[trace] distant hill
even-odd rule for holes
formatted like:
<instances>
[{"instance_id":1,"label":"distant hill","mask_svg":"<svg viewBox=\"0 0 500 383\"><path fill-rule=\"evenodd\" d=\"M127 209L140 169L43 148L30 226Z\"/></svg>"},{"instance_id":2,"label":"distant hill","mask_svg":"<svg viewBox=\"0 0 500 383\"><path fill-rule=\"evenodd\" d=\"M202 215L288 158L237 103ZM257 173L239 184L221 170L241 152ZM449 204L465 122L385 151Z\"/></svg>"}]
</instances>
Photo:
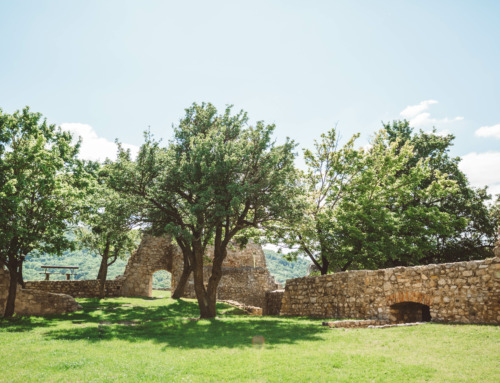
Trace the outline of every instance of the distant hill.
<instances>
[{"instance_id":1,"label":"distant hill","mask_svg":"<svg viewBox=\"0 0 500 383\"><path fill-rule=\"evenodd\" d=\"M264 249L264 252L266 259L267 266L269 271L274 277L276 281L280 283L284 286L287 279L302 277L306 276L308 268L311 262L304 258L299 258L294 262L290 262L284 259L282 255L272 250Z\"/></svg>"},{"instance_id":2,"label":"distant hill","mask_svg":"<svg viewBox=\"0 0 500 383\"><path fill-rule=\"evenodd\" d=\"M42 255L39 257L28 257L23 266L23 274L26 281L42 280L45 278L43 274L40 266L45 265L68 266L79 266L74 279L79 280L83 280L96 279L100 263L101 258L85 250L78 250L71 252L66 252L60 257L56 257L48 255ZM295 262L288 262L279 254L274 251L265 249L264 251L269 272L273 275L276 281L284 285L287 279L301 277L306 275L308 266L310 262L304 259L299 259ZM153 288L163 288L170 287L171 275L165 271L158 271L153 276ZM108 269L108 279L113 279L124 272L127 261L119 259ZM50 280L64 280L66 276L54 274L50 276Z\"/></svg>"}]
</instances>

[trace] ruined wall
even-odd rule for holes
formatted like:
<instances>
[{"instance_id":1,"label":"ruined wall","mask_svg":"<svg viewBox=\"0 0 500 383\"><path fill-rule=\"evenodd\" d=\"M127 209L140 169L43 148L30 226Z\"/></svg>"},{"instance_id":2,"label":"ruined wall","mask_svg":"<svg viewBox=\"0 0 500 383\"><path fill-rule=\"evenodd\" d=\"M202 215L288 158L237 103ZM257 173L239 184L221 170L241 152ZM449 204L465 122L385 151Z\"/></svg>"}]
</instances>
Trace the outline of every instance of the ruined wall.
<instances>
[{"instance_id":1,"label":"ruined wall","mask_svg":"<svg viewBox=\"0 0 500 383\"><path fill-rule=\"evenodd\" d=\"M219 283L217 291L217 300L233 300L247 305L259 307L264 307L266 300L266 291L278 289L279 285L274 280L274 279L265 268L241 267L237 268L223 267L222 270L223 275ZM194 287L194 283L192 275L186 285L183 297L196 298ZM204 266L204 281L207 285L211 272L211 266Z\"/></svg>"},{"instance_id":2,"label":"ruined wall","mask_svg":"<svg viewBox=\"0 0 500 383\"><path fill-rule=\"evenodd\" d=\"M428 306L432 321L443 322L478 323L500 324L500 257L485 260L413 267L401 267L372 271L351 271L322 276L299 278L287 281L280 315L310 316L330 318L375 319L397 321L397 303L412 302Z\"/></svg>"},{"instance_id":3,"label":"ruined wall","mask_svg":"<svg viewBox=\"0 0 500 383\"><path fill-rule=\"evenodd\" d=\"M232 246L228 247L227 255L223 263L222 271L223 275L219 284L217 292L217 299L222 300L232 300L251 306L263 307L265 303L265 293L269 290L274 290L280 287L268 271L264 253L260 245L250 242L245 248L241 249L237 246ZM206 285L211 274L210 258L213 258L213 248L207 248L207 266L204 266L204 281ZM191 275L184 290L184 297L192 298L196 298L193 278ZM173 268L172 277L172 292L176 286L176 282L180 277L183 265L181 261L178 266Z\"/></svg>"},{"instance_id":4,"label":"ruined wall","mask_svg":"<svg viewBox=\"0 0 500 383\"><path fill-rule=\"evenodd\" d=\"M25 283L27 289L33 289L37 290L69 295L73 297L99 297L100 281L96 280L73 280L71 281L29 281ZM120 281L108 280L110 281L106 281L105 292L106 297L115 297L122 296L122 282Z\"/></svg>"},{"instance_id":5,"label":"ruined wall","mask_svg":"<svg viewBox=\"0 0 500 383\"><path fill-rule=\"evenodd\" d=\"M145 235L138 248L130 257L126 266L124 274L111 281L106 282L106 297L127 296L152 297L153 273L160 270L166 270L172 274L171 291L175 290L183 270L183 257L179 248L167 237L156 237ZM219 284L217 298L221 300L233 300L248 305L262 307L265 302L265 292L279 287L267 269L264 253L260 245L249 243L243 250L238 247L229 247L227 256L223 264L223 276ZM27 287L40 290L67 294L77 297L98 297L100 282L96 280L83 280L81 281L45 281L27 282ZM210 256L214 250L209 248L207 252L207 264L204 268L204 279L207 284L211 271ZM191 275L186 287L183 297L195 298L193 279Z\"/></svg>"},{"instance_id":6,"label":"ruined wall","mask_svg":"<svg viewBox=\"0 0 500 383\"><path fill-rule=\"evenodd\" d=\"M282 300L284 295L284 289L278 289L280 290L267 291L265 298L265 304L263 307L263 315L280 315L281 308L282 304Z\"/></svg>"},{"instance_id":7,"label":"ruined wall","mask_svg":"<svg viewBox=\"0 0 500 383\"><path fill-rule=\"evenodd\" d=\"M153 276L154 272L161 270L165 270L172 273L172 286L174 286L174 279L173 272L174 262L177 268L180 261L182 267L182 255L179 248L167 237L154 237L145 235L137 250L130 256L123 275L115 279L123 285L121 293L122 296L141 296L152 297L152 292Z\"/></svg>"},{"instance_id":8,"label":"ruined wall","mask_svg":"<svg viewBox=\"0 0 500 383\"><path fill-rule=\"evenodd\" d=\"M27 289L23 289L19 286L17 290L15 306L15 313L18 315L35 315L39 316L53 314L61 314L76 311L82 308L75 300L72 296L42 291ZM10 274L5 270L0 267L0 316L3 316L7 299L10 280Z\"/></svg>"}]
</instances>

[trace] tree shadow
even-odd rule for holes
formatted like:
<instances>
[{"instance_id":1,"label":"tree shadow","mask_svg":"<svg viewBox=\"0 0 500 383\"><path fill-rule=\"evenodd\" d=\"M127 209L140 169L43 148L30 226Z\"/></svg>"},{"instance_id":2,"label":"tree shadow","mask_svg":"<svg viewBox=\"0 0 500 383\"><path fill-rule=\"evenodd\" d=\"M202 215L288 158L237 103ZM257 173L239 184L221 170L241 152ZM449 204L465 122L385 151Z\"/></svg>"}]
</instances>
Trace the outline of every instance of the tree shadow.
<instances>
[{"instance_id":1,"label":"tree shadow","mask_svg":"<svg viewBox=\"0 0 500 383\"><path fill-rule=\"evenodd\" d=\"M45 335L48 339L99 342L113 340L122 340L134 343L136 342L151 341L170 347L187 348L239 348L252 347L252 339L256 336L262 336L267 348L271 348L278 344L291 344L302 341L321 340L321 334L329 330L313 322L298 321L294 318L246 316L234 315L238 310L221 303L218 308L220 314L218 318L209 320L198 320L198 307L196 303L182 300L178 300L167 306L147 307L122 307L110 304L107 309L91 311L91 306L86 307L85 311L70 314L66 316L75 326L69 328L50 330ZM76 326L85 322L86 326Z\"/></svg>"},{"instance_id":2,"label":"tree shadow","mask_svg":"<svg viewBox=\"0 0 500 383\"><path fill-rule=\"evenodd\" d=\"M17 315L11 318L0 318L0 332L24 332L31 331L36 328L53 326L55 325L43 317L39 317L17 316Z\"/></svg>"}]
</instances>

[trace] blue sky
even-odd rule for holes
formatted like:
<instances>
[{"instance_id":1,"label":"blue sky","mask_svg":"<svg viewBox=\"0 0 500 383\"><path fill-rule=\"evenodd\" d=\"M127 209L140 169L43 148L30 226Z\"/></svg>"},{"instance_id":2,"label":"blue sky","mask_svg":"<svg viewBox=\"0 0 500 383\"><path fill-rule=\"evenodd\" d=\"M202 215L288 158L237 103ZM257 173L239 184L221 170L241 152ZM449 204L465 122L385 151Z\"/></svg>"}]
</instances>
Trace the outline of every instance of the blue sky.
<instances>
[{"instance_id":1,"label":"blue sky","mask_svg":"<svg viewBox=\"0 0 500 383\"><path fill-rule=\"evenodd\" d=\"M149 127L156 137L169 138L172 132L171 125L177 122L192 102L210 101L222 109L227 103L248 111L251 119L275 123L278 142L288 136L309 148L314 139L337 123L342 136L346 139L358 131L362 134L359 144L364 145L383 122L406 117L416 127L428 131L434 125L438 131L457 135L452 153L463 157L462 167L475 186L490 185L492 192L500 192L500 1L210 1L14 1L0 0L0 107L8 114L27 105L46 116L49 121L82 134L85 144L81 154L91 157L113 155L115 138L133 147L141 145L143 131Z\"/></svg>"}]
</instances>

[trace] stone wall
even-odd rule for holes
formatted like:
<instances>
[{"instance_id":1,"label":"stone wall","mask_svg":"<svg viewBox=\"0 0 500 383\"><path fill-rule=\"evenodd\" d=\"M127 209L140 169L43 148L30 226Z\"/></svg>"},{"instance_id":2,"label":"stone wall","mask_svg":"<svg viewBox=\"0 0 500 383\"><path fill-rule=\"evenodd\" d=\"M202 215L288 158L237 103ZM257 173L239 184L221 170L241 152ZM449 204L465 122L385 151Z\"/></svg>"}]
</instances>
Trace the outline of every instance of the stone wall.
<instances>
[{"instance_id":1,"label":"stone wall","mask_svg":"<svg viewBox=\"0 0 500 383\"><path fill-rule=\"evenodd\" d=\"M280 289L279 290L267 291L265 298L265 304L263 308L263 315L280 315L284 290Z\"/></svg>"},{"instance_id":2,"label":"stone wall","mask_svg":"<svg viewBox=\"0 0 500 383\"><path fill-rule=\"evenodd\" d=\"M183 270L183 257L179 248L167 237L156 237L145 235L138 248L130 257L126 266L124 274L111 281L106 282L106 297L127 296L151 297L153 276L156 271L165 270L172 274L171 291L175 290ZM221 300L232 300L248 305L262 307L265 303L265 294L267 290L274 290L280 287L268 271L264 254L260 245L249 243L245 248L229 247L227 256L223 264L223 276L219 284L217 298ZM26 283L28 288L72 295L74 297L99 297L99 280L78 280L76 281L39 281ZM207 253L207 264L204 268L204 279L207 284L211 272L210 259L212 249L208 248ZM195 298L193 279L191 275L185 289L184 297Z\"/></svg>"},{"instance_id":3,"label":"stone wall","mask_svg":"<svg viewBox=\"0 0 500 383\"><path fill-rule=\"evenodd\" d=\"M329 318L373 319L396 321L404 320L405 316L414 319L426 319L424 315L430 315L430 320L438 322L446 322L500 324L500 257L485 260L413 267L401 267L371 271L351 271L322 276L299 278L287 281L282 303L281 315L322 317Z\"/></svg>"},{"instance_id":4,"label":"stone wall","mask_svg":"<svg viewBox=\"0 0 500 383\"><path fill-rule=\"evenodd\" d=\"M17 290L15 305L15 313L18 315L35 315L39 316L53 314L61 314L76 311L82 308L75 300L72 296L68 295L29 289L23 289L19 286ZM0 267L0 316L3 316L7 300L10 278L9 272Z\"/></svg>"},{"instance_id":5,"label":"stone wall","mask_svg":"<svg viewBox=\"0 0 500 383\"><path fill-rule=\"evenodd\" d=\"M217 300L233 300L247 305L259 307L264 307L266 300L266 291L278 289L279 285L274 280L274 279L265 268L259 267L255 268L251 267L240 267L236 268L228 267L223 267L222 270L223 275L218 285L217 296ZM192 275L186 285L183 297L196 298L194 287L194 283ZM211 270L211 266L204 266L204 281L207 285Z\"/></svg>"},{"instance_id":6,"label":"stone wall","mask_svg":"<svg viewBox=\"0 0 500 383\"><path fill-rule=\"evenodd\" d=\"M123 276L116 277L116 281L122 283L123 287L121 293L122 296L140 296L151 297L152 293L153 275L156 271L165 270L172 273L172 280L171 285L173 289L175 281L173 272L174 268L182 267L182 255L179 248L167 237L154 237L145 235L137 250L133 252L128 261Z\"/></svg>"},{"instance_id":7,"label":"stone wall","mask_svg":"<svg viewBox=\"0 0 500 383\"><path fill-rule=\"evenodd\" d=\"M275 290L281 286L275 281L271 274L268 272L264 253L260 245L250 242L246 247L242 249L237 246L228 246L227 255L223 263L222 272L223 275L219 284L217 292L217 300L233 300L248 305L260 307L262 308L265 304L265 293L269 290ZM207 266L204 266L204 281L206 285L211 274L211 268L210 264L213 257L213 248L207 248ZM194 287L194 281L191 275L186 285L183 297L196 298ZM179 279L182 272L182 257L179 263L172 272L172 292L175 289L177 280Z\"/></svg>"},{"instance_id":8,"label":"stone wall","mask_svg":"<svg viewBox=\"0 0 500 383\"><path fill-rule=\"evenodd\" d=\"M96 280L74 280L72 281L29 281L25 283L27 289L35 289L37 290L69 295L73 297L99 297L100 281ZM115 297L122 296L122 282L120 281L108 280L110 281L106 281L105 292L106 297Z\"/></svg>"}]
</instances>

